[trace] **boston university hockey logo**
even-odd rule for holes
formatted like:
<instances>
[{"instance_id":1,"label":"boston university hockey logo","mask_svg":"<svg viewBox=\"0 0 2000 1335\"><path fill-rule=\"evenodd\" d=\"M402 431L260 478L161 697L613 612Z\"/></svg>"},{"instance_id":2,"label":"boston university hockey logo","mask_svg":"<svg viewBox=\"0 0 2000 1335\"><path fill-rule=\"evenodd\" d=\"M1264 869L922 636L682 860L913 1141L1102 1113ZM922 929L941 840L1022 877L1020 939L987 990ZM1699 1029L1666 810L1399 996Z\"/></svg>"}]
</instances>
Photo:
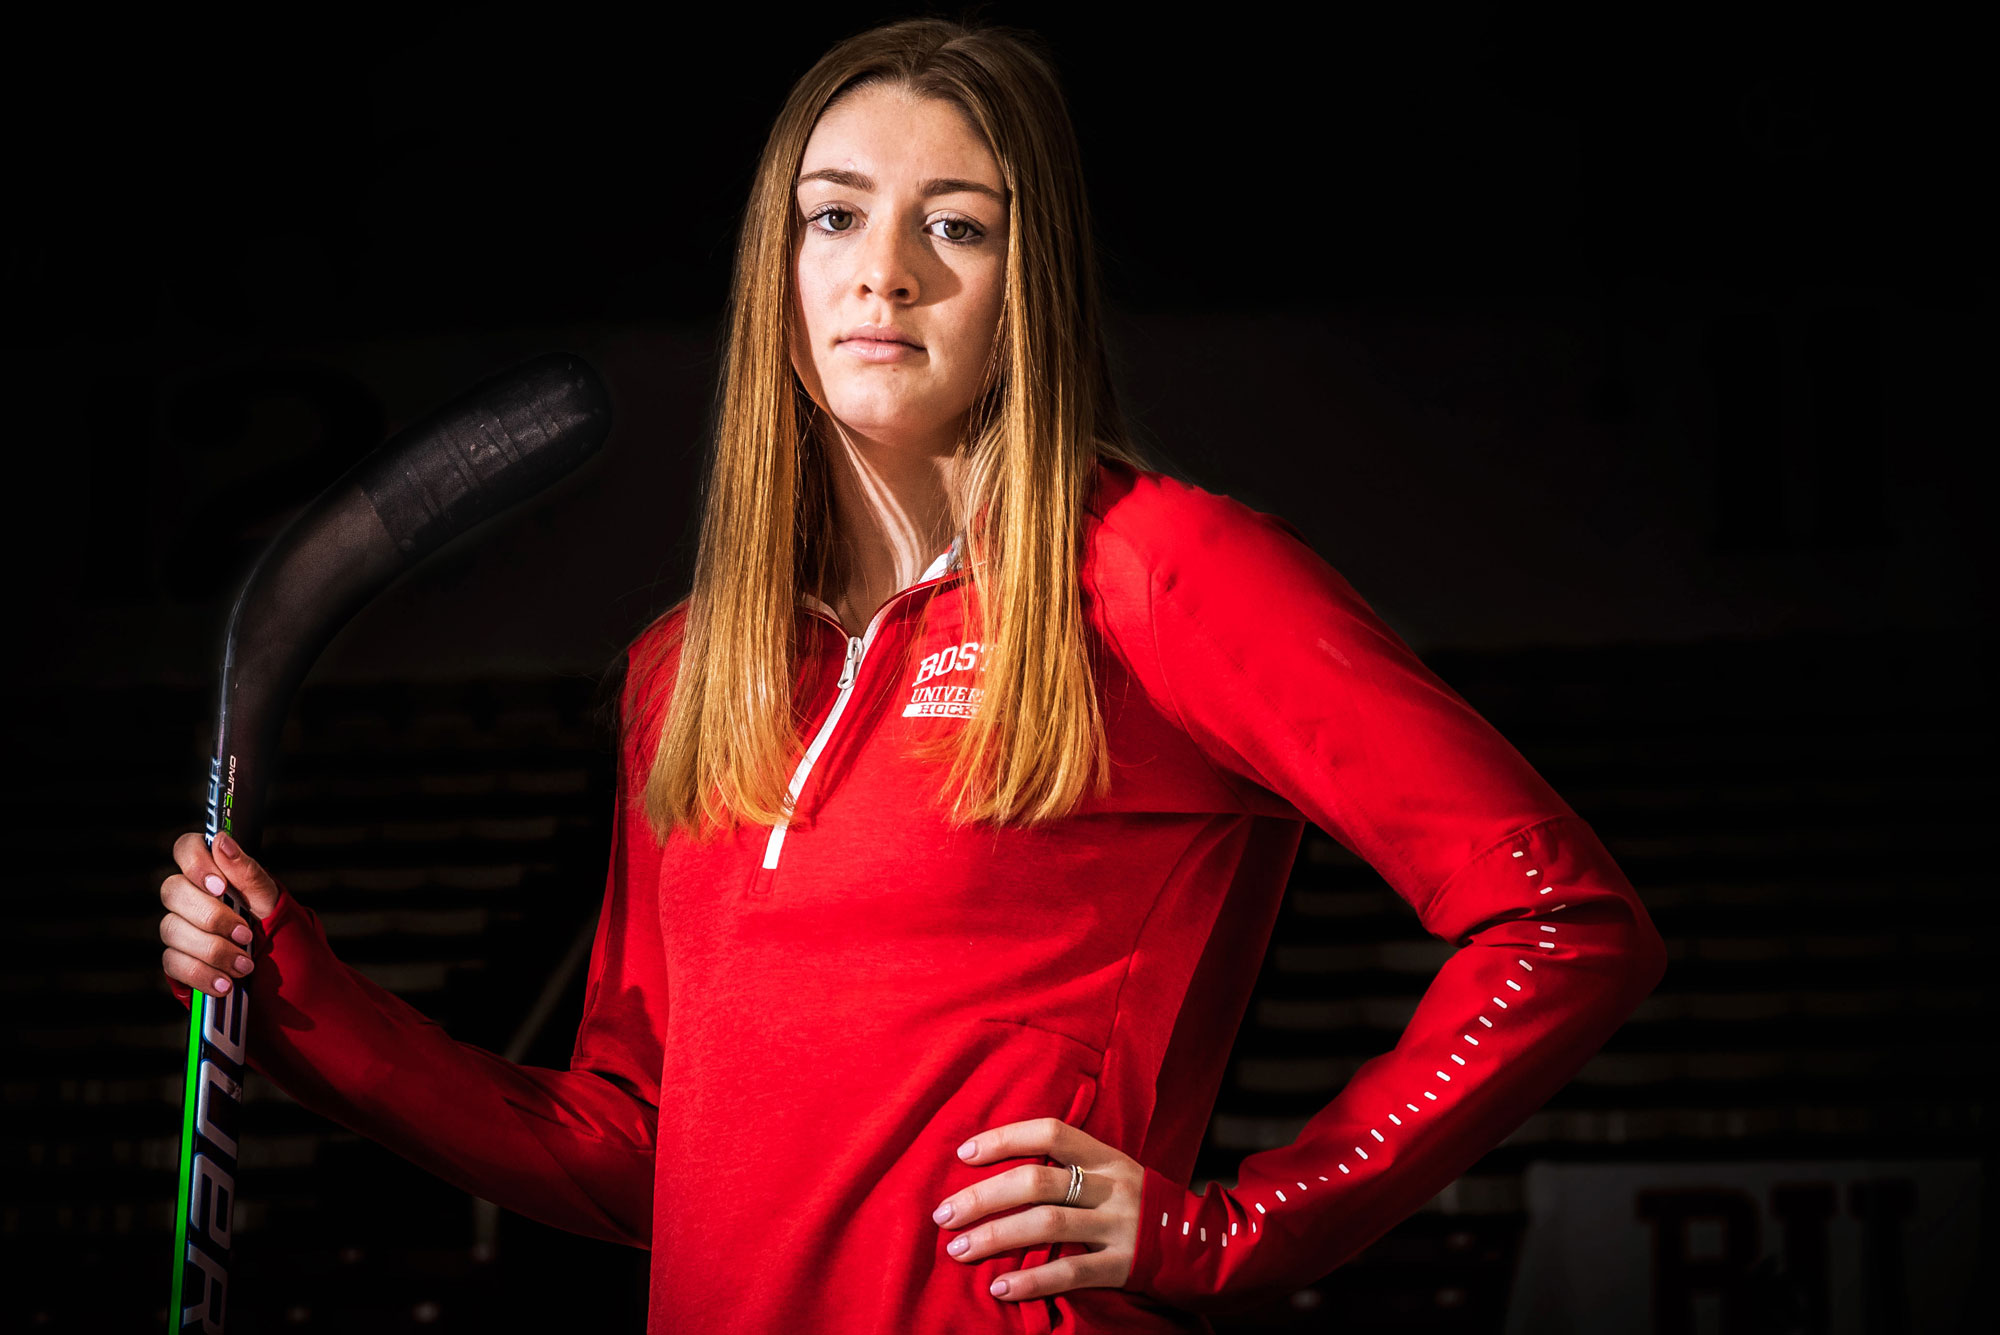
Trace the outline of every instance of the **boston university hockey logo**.
<instances>
[{"instance_id":1,"label":"boston university hockey logo","mask_svg":"<svg viewBox=\"0 0 2000 1335\"><path fill-rule=\"evenodd\" d=\"M967 641L943 649L922 659L911 687L912 694L903 712L903 717L971 717L983 693L983 688L970 684L971 673L977 668L983 649L981 642ZM937 680L947 674L965 674L958 682L942 683Z\"/></svg>"}]
</instances>

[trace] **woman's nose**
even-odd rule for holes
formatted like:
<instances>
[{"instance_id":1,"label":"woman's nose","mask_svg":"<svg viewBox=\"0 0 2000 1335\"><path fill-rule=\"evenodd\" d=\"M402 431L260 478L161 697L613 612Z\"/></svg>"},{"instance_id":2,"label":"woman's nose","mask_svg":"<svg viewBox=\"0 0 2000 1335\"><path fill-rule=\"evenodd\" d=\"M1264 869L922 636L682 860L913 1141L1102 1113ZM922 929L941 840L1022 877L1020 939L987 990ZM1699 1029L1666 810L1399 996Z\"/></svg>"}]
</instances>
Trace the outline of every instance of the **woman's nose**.
<instances>
[{"instance_id":1,"label":"woman's nose","mask_svg":"<svg viewBox=\"0 0 2000 1335\"><path fill-rule=\"evenodd\" d=\"M913 300L919 291L914 251L917 242L903 234L903 229L894 225L872 228L863 246L859 283L866 293L902 300Z\"/></svg>"}]
</instances>

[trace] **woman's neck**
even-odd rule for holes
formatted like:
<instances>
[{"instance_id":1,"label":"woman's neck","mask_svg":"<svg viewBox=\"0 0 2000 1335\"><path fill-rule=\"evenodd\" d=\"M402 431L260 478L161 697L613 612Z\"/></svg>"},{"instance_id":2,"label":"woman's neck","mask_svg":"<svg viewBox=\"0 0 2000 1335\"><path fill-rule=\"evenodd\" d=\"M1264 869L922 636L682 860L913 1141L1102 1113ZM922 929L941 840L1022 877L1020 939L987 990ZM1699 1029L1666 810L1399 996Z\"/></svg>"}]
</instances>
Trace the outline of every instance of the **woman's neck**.
<instances>
[{"instance_id":1,"label":"woman's neck","mask_svg":"<svg viewBox=\"0 0 2000 1335\"><path fill-rule=\"evenodd\" d=\"M831 477L832 539L838 558L821 597L833 607L851 635L859 635L882 603L917 580L951 540L956 528L952 504L963 456L960 452L886 445L842 431L827 451Z\"/></svg>"}]
</instances>

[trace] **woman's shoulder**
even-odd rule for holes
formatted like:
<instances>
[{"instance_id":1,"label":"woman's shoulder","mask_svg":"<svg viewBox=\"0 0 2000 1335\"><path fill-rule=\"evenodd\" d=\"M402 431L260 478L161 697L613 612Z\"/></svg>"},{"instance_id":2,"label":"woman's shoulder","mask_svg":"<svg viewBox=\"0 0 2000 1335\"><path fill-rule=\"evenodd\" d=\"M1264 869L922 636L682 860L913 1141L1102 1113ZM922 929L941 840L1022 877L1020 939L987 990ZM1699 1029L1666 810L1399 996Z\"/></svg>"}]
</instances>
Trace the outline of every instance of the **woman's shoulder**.
<instances>
[{"instance_id":1,"label":"woman's shoulder","mask_svg":"<svg viewBox=\"0 0 2000 1335\"><path fill-rule=\"evenodd\" d=\"M659 659L677 657L691 599L686 597L658 614L635 635L628 646L628 661L635 666Z\"/></svg>"},{"instance_id":2,"label":"woman's shoulder","mask_svg":"<svg viewBox=\"0 0 2000 1335\"><path fill-rule=\"evenodd\" d=\"M1095 593L1095 615L1109 637L1129 645L1150 645L1154 660L1175 662L1184 688L1195 680L1191 664L1258 660L1262 670L1289 663L1310 674L1326 657L1346 668L1365 658L1378 660L1397 638L1340 572L1287 519L1182 479L1116 462L1106 467L1102 506L1093 506L1095 541L1088 545L1086 581ZM1231 689L1218 679L1217 691Z\"/></svg>"},{"instance_id":3,"label":"woman's shoulder","mask_svg":"<svg viewBox=\"0 0 2000 1335\"><path fill-rule=\"evenodd\" d=\"M625 717L631 717L634 710L657 702L669 691L677 668L690 600L684 599L660 613L628 642L621 666L623 677L620 693Z\"/></svg>"},{"instance_id":4,"label":"woman's shoulder","mask_svg":"<svg viewBox=\"0 0 2000 1335\"><path fill-rule=\"evenodd\" d=\"M1177 582L1185 578L1222 584L1261 573L1274 562L1283 565L1303 558L1317 559L1303 535L1283 517L1257 509L1233 496L1208 490L1190 479L1107 456L1099 459L1096 485L1087 508L1086 559L1105 568Z\"/></svg>"}]
</instances>

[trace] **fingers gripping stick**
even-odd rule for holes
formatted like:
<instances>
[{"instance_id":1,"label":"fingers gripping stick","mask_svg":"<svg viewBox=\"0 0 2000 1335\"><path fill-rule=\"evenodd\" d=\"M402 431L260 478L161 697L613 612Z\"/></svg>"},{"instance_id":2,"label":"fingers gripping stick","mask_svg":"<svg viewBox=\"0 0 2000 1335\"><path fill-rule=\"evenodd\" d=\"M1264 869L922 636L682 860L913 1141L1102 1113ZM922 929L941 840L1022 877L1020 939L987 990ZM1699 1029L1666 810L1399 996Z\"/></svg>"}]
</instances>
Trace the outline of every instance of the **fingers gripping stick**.
<instances>
[{"instance_id":1,"label":"fingers gripping stick","mask_svg":"<svg viewBox=\"0 0 2000 1335\"><path fill-rule=\"evenodd\" d=\"M453 537L525 500L569 472L600 448L611 427L608 397L595 372L577 356L551 353L491 379L369 454L313 501L261 554L236 598L224 638L216 743L208 777L205 840L228 834L254 859L260 841L264 794L280 728L297 685L333 635L393 579ZM247 976L218 997L198 991L191 995L169 1331L224 1331L233 1215L237 1197L240 1113L251 997ZM246 898L232 885L221 896L246 922L254 918Z\"/></svg>"}]
</instances>

